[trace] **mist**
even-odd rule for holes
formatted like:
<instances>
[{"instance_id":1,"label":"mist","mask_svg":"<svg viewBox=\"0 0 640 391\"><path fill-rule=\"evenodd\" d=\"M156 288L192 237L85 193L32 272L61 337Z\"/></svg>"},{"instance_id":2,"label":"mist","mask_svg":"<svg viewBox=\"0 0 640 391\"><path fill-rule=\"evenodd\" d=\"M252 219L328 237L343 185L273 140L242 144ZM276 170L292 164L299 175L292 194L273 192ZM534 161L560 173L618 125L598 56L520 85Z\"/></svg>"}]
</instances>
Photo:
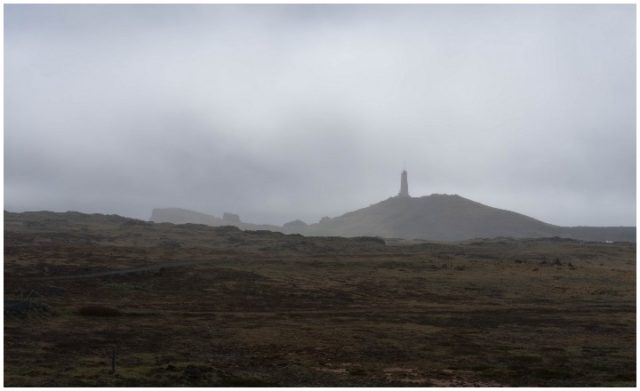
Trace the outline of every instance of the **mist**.
<instances>
[{"instance_id":1,"label":"mist","mask_svg":"<svg viewBox=\"0 0 640 391\"><path fill-rule=\"evenodd\" d=\"M5 210L44 210L113 213L147 220L154 207L180 207L221 216L223 212L239 213L243 221L279 224L298 218L310 223L378 202L398 193L402 168L409 172L409 191L413 197L437 193L453 194L559 225L635 225L636 217L636 92L635 5L243 5L5 5Z\"/></svg>"}]
</instances>

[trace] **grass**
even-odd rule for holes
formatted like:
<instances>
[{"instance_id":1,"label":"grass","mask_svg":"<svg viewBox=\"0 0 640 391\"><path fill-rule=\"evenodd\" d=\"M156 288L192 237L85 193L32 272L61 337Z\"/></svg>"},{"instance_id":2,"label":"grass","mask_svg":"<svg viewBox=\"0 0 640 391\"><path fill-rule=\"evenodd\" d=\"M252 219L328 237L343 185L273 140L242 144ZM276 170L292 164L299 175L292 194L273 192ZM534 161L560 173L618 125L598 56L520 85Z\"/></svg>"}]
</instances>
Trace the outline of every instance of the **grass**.
<instances>
[{"instance_id":1,"label":"grass","mask_svg":"<svg viewBox=\"0 0 640 391\"><path fill-rule=\"evenodd\" d=\"M5 386L16 386L560 386L635 386L635 245L622 243L614 244L535 240L383 245L371 241L245 233L198 226L183 227L164 224L126 225L106 219L94 224L83 219L84 230L76 230L73 222L65 219L7 231L5 261L5 298L18 298L31 291L51 310L46 317L5 317ZM192 265L101 277L54 279L58 276L79 276L99 270L123 270L174 260L198 261ZM181 242L179 251L154 245L154 237ZM110 351L117 346L117 373L110 374ZM239 236L231 248L225 235ZM82 234L94 241L86 245Z\"/></svg>"}]
</instances>

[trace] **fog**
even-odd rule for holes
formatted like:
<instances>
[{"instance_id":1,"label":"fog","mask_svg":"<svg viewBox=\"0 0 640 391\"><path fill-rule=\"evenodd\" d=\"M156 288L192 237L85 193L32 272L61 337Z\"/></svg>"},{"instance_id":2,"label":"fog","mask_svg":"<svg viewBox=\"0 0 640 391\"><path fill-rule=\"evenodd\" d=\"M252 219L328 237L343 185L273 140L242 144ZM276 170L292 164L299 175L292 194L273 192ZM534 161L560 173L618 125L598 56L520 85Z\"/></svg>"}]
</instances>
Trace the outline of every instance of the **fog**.
<instances>
[{"instance_id":1,"label":"fog","mask_svg":"<svg viewBox=\"0 0 640 391\"><path fill-rule=\"evenodd\" d=\"M402 168L407 168L411 196L449 193L560 225L635 225L636 152L635 115L635 5L422 5L400 6L294 5L263 6L5 5L5 210L45 210L113 213L147 220L153 207L181 207L221 216L223 212L239 213L243 221L280 224L298 218L310 223L384 200L398 193Z\"/></svg>"}]
</instances>

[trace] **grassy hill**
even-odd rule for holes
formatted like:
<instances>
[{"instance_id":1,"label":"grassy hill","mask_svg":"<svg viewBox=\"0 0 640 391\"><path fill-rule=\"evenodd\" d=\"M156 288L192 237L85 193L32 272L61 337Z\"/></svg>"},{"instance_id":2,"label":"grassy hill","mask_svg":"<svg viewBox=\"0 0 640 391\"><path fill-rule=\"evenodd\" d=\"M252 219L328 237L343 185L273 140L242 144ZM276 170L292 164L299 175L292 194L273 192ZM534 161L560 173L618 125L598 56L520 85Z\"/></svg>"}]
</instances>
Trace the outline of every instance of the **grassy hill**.
<instances>
[{"instance_id":1,"label":"grassy hill","mask_svg":"<svg viewBox=\"0 0 640 391\"><path fill-rule=\"evenodd\" d=\"M308 226L304 233L311 235L327 235L350 236L370 235L393 238L438 240L443 241L453 241L480 238L510 237L515 238L560 237L600 241L635 241L635 227L562 227L549 224L515 212L490 207L456 195L433 194L429 196L412 198L404 197L393 197L365 208L354 211L332 219L326 219L318 223Z\"/></svg>"}]
</instances>

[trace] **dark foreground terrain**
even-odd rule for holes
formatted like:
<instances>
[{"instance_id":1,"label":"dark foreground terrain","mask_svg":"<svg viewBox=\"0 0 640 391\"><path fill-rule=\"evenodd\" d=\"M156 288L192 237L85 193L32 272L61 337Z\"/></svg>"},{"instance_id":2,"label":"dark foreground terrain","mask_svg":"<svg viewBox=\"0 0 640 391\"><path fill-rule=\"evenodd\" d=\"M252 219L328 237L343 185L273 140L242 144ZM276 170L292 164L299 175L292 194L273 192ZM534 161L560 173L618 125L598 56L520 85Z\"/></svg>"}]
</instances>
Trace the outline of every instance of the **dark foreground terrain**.
<instances>
[{"instance_id":1,"label":"dark foreground terrain","mask_svg":"<svg viewBox=\"0 0 640 391\"><path fill-rule=\"evenodd\" d=\"M445 244L358 238L310 238L263 231L243 232L236 228L146 223L114 216L40 212L19 214L5 213L5 386L514 386L635 386L635 244L626 243L592 243L561 239L512 240L498 239ZM115 349L115 374L110 370Z\"/></svg>"}]
</instances>

